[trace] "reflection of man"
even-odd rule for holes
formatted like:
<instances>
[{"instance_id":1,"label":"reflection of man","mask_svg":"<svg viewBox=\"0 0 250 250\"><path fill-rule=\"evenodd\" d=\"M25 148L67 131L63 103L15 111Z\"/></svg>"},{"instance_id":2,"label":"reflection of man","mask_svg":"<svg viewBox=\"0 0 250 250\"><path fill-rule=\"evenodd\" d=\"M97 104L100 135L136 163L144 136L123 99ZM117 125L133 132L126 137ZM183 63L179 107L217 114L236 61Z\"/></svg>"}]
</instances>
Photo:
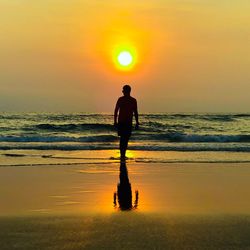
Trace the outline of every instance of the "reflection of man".
<instances>
[{"instance_id":1,"label":"reflection of man","mask_svg":"<svg viewBox=\"0 0 250 250\"><path fill-rule=\"evenodd\" d=\"M120 137L120 153L121 159L125 159L126 152L128 144L129 139L131 135L132 129L132 125L133 115L135 115L136 123L136 127L134 128L138 129L139 126L138 117L137 103L136 99L130 96L131 88L128 84L123 87L123 96L119 98L116 104L114 115L114 122L115 128L116 126L118 130L118 134ZM118 123L117 122L117 116L119 110Z\"/></svg>"},{"instance_id":2,"label":"reflection of man","mask_svg":"<svg viewBox=\"0 0 250 250\"><path fill-rule=\"evenodd\" d=\"M136 209L138 205L139 194L137 190L135 192L135 200L133 205L132 202L132 190L131 185L129 181L128 173L125 161L121 161L120 166L120 183L117 184L117 192L114 193L114 206L117 207L117 199L118 201L120 210L129 210Z\"/></svg>"}]
</instances>

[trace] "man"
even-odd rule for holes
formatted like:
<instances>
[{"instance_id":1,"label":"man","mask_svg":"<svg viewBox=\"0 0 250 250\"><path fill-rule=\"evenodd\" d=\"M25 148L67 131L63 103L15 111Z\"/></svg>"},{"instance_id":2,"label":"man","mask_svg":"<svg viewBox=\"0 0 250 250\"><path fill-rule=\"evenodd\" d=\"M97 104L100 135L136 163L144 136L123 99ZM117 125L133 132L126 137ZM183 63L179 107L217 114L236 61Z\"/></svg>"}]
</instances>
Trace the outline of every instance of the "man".
<instances>
[{"instance_id":1,"label":"man","mask_svg":"<svg viewBox=\"0 0 250 250\"><path fill-rule=\"evenodd\" d=\"M136 124L135 129L139 129L138 112L137 107L137 103L136 99L130 96L131 88L129 85L125 85L124 87L123 85L123 91L122 91L124 96L120 97L117 102L116 105L114 113L114 126L117 128L118 132L118 136L120 136L120 153L121 159L125 159L126 157L126 152L128 144L129 139L131 135L132 129L132 125L133 115L135 115ZM118 123L117 120L117 116L119 110Z\"/></svg>"}]
</instances>

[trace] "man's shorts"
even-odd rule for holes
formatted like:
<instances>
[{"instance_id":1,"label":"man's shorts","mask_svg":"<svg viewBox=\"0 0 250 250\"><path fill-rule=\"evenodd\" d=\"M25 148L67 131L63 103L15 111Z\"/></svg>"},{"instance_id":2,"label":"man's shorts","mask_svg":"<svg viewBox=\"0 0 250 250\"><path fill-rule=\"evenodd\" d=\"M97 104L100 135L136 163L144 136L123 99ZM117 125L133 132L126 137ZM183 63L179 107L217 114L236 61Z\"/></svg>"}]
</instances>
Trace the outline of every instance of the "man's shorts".
<instances>
[{"instance_id":1,"label":"man's shorts","mask_svg":"<svg viewBox=\"0 0 250 250\"><path fill-rule=\"evenodd\" d=\"M132 124L128 123L118 123L118 136L123 136L130 137L132 132Z\"/></svg>"}]
</instances>

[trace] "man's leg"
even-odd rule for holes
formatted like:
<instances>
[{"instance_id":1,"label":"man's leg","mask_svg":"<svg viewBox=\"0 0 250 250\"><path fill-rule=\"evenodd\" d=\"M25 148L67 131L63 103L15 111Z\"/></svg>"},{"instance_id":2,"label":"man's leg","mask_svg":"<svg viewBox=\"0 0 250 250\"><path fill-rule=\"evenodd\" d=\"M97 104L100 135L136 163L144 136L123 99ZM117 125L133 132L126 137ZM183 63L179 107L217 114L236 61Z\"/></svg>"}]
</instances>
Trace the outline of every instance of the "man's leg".
<instances>
[{"instance_id":1,"label":"man's leg","mask_svg":"<svg viewBox=\"0 0 250 250\"><path fill-rule=\"evenodd\" d=\"M121 158L125 158L126 152L128 146L129 136L125 135L121 135L120 138L120 154Z\"/></svg>"}]
</instances>

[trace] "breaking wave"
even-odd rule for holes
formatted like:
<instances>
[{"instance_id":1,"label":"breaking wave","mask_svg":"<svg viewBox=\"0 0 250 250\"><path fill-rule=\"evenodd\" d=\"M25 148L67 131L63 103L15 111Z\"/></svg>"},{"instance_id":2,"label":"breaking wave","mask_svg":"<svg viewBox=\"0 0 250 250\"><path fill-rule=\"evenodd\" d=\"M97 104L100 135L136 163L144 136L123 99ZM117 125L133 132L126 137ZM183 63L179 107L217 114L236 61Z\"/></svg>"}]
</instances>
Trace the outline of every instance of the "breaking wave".
<instances>
[{"instance_id":1,"label":"breaking wave","mask_svg":"<svg viewBox=\"0 0 250 250\"><path fill-rule=\"evenodd\" d=\"M148 141L171 142L183 142L192 143L207 142L207 143L214 142L220 143L243 142L250 142L250 134L240 135L206 135L190 134L186 134L175 132L166 133L148 134L146 133L134 134L131 140L134 141ZM32 136L0 136L0 142L46 142L50 143L57 142L101 142L99 143L105 142L114 142L118 140L117 136L114 134L100 134L98 135L93 135L77 137L69 136L48 136L44 135Z\"/></svg>"}]
</instances>

